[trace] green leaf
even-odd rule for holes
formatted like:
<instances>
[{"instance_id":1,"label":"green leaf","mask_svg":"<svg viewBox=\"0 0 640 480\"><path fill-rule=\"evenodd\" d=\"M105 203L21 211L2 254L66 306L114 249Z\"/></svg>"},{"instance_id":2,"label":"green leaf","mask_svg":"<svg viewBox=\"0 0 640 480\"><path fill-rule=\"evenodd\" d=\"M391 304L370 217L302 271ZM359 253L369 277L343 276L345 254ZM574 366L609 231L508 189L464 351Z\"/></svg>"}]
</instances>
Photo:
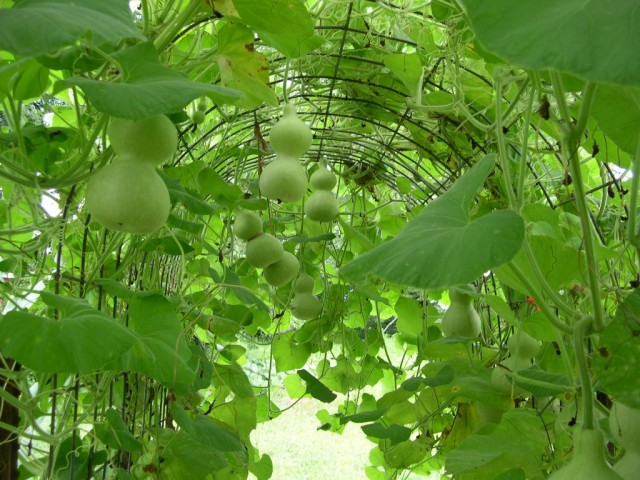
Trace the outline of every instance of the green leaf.
<instances>
[{"instance_id":1,"label":"green leaf","mask_svg":"<svg viewBox=\"0 0 640 480\"><path fill-rule=\"evenodd\" d=\"M340 418L340 423L343 424L350 422L354 423L358 423L373 422L377 420L383 416L387 411L387 409L374 409L376 410L371 410L357 413L352 415L347 415Z\"/></svg>"},{"instance_id":2,"label":"green leaf","mask_svg":"<svg viewBox=\"0 0 640 480\"><path fill-rule=\"evenodd\" d=\"M249 465L249 471L259 480L267 480L271 478L273 473L273 464L271 459L269 455L265 454L260 457L260 460L257 462L251 462Z\"/></svg>"},{"instance_id":3,"label":"green leaf","mask_svg":"<svg viewBox=\"0 0 640 480\"><path fill-rule=\"evenodd\" d=\"M172 402L170 408L175 421L190 437L201 445L206 448L212 448L221 452L235 452L243 450L244 446L242 442L235 432L225 429L216 424L212 419L200 414L196 415L195 418L190 418L186 411L179 406L177 402Z\"/></svg>"},{"instance_id":4,"label":"green leaf","mask_svg":"<svg viewBox=\"0 0 640 480\"><path fill-rule=\"evenodd\" d=\"M381 424L376 422L362 426L361 429L366 435L371 437L390 440L393 445L409 439L412 430L402 425L392 424L390 426L386 427Z\"/></svg>"},{"instance_id":5,"label":"green leaf","mask_svg":"<svg viewBox=\"0 0 640 480\"><path fill-rule=\"evenodd\" d=\"M424 458L427 452L426 445L415 441L406 440L397 444L385 451L384 457L389 467L393 468L402 469L409 468L410 466L419 462Z\"/></svg>"},{"instance_id":6,"label":"green leaf","mask_svg":"<svg viewBox=\"0 0 640 480\"><path fill-rule=\"evenodd\" d=\"M129 301L129 328L140 338L133 349L122 356L115 363L116 367L124 371L140 372L170 386L176 384L194 384L196 372L189 363L192 354L186 341L182 326L170 302L164 297L158 294L153 294L143 297L139 296Z\"/></svg>"},{"instance_id":7,"label":"green leaf","mask_svg":"<svg viewBox=\"0 0 640 480\"><path fill-rule=\"evenodd\" d=\"M4 355L13 358L28 367L41 372L54 373L73 373L88 374L100 370L131 348L137 340L135 335L124 326L108 315L95 309L83 301L42 292L41 297L44 302L53 307L61 310L62 317L58 320L18 311L11 311L0 319L0 346ZM109 345L105 346L105 339L109 339Z\"/></svg>"},{"instance_id":8,"label":"green leaf","mask_svg":"<svg viewBox=\"0 0 640 480\"><path fill-rule=\"evenodd\" d=\"M409 54L392 54L386 55L383 59L385 66L402 82L410 97L416 97L422 90L422 63L417 53Z\"/></svg>"},{"instance_id":9,"label":"green leaf","mask_svg":"<svg viewBox=\"0 0 640 480\"><path fill-rule=\"evenodd\" d=\"M632 408L640 409L640 379L637 368L640 363L640 289L636 289L620 304L614 318L600 335L598 345L593 355L593 365L600 387L620 402Z\"/></svg>"},{"instance_id":10,"label":"green leaf","mask_svg":"<svg viewBox=\"0 0 640 480\"><path fill-rule=\"evenodd\" d=\"M459 447L449 452L446 459L446 469L448 474L459 475L467 474L478 480L493 480L501 473L516 468L522 468L526 474L526 478L537 478L541 476L541 463L540 458L547 447L548 442L543 424L536 413L525 409L512 409L505 412L500 423L488 433L474 434L465 439Z\"/></svg>"},{"instance_id":11,"label":"green leaf","mask_svg":"<svg viewBox=\"0 0 640 480\"><path fill-rule=\"evenodd\" d=\"M134 437L116 410L112 408L106 411L104 415L104 424L97 423L94 427L96 435L105 445L116 450L131 452L136 452L142 450L143 446L141 442Z\"/></svg>"},{"instance_id":12,"label":"green leaf","mask_svg":"<svg viewBox=\"0 0 640 480\"><path fill-rule=\"evenodd\" d=\"M237 104L249 109L258 107L265 103L275 106L279 104L276 94L269 85L269 65L266 57L254 50L254 36L252 31L238 24L227 24L218 31L218 55L217 60L223 85L244 93L244 98L240 99Z\"/></svg>"},{"instance_id":13,"label":"green leaf","mask_svg":"<svg viewBox=\"0 0 640 480\"><path fill-rule=\"evenodd\" d=\"M223 453L214 448L204 445L183 430L176 431L169 429L162 429L158 435L162 460L159 464L158 479L172 479L187 478L191 480L203 480L213 473L226 467L228 463Z\"/></svg>"},{"instance_id":14,"label":"green leaf","mask_svg":"<svg viewBox=\"0 0 640 480\"><path fill-rule=\"evenodd\" d=\"M473 31L482 45L489 51L516 65L531 69L553 69L574 74L584 79L615 84L640 86L640 65L637 61L637 52L640 47L640 37L635 22L630 20L637 17L637 0L618 0L613 4L596 0L522 0L515 2L508 0L461 0Z\"/></svg>"},{"instance_id":15,"label":"green leaf","mask_svg":"<svg viewBox=\"0 0 640 480\"><path fill-rule=\"evenodd\" d=\"M257 297L243 286L239 276L238 276L236 272L229 268L225 268L225 275L222 283L224 283L226 287L231 289L239 300L248 305L254 305L260 309L267 312L269 311L269 307Z\"/></svg>"},{"instance_id":16,"label":"green leaf","mask_svg":"<svg viewBox=\"0 0 640 480\"><path fill-rule=\"evenodd\" d=\"M305 342L301 343L295 341L295 331L290 331L276 337L273 342L273 354L276 365L276 371L281 372L295 369L299 369L305 365L311 354L311 342Z\"/></svg>"},{"instance_id":17,"label":"green leaf","mask_svg":"<svg viewBox=\"0 0 640 480\"><path fill-rule=\"evenodd\" d=\"M539 397L546 396L554 396L572 390L574 387L569 383L569 379L564 375L545 371L535 365L524 370L518 370L517 374L518 378L515 380L515 384L525 389L534 395ZM541 385L534 382L543 382L547 385ZM527 381L532 380L532 382Z\"/></svg>"},{"instance_id":18,"label":"green leaf","mask_svg":"<svg viewBox=\"0 0 640 480\"><path fill-rule=\"evenodd\" d=\"M297 373L307 386L305 393L309 394L313 397L325 403L330 403L337 398L337 395L328 388L314 376L305 369L301 369L297 371Z\"/></svg>"},{"instance_id":19,"label":"green leaf","mask_svg":"<svg viewBox=\"0 0 640 480\"><path fill-rule=\"evenodd\" d=\"M371 273L393 283L421 288L440 289L471 282L488 270L509 261L520 249L524 236L524 223L521 217L509 210L494 211L471 221L468 214L469 208L476 193L494 167L495 155L488 155L458 179L451 189L431 203L416 217L407 223L395 238L380 245L349 263L340 270L341 275L357 283L364 282Z\"/></svg>"},{"instance_id":20,"label":"green leaf","mask_svg":"<svg viewBox=\"0 0 640 480\"><path fill-rule=\"evenodd\" d=\"M599 126L605 133L612 140L623 150L632 155L636 155L640 138L640 88L627 88L605 85L601 85L597 88L592 108L592 114Z\"/></svg>"},{"instance_id":21,"label":"green leaf","mask_svg":"<svg viewBox=\"0 0 640 480\"><path fill-rule=\"evenodd\" d=\"M278 50L286 56L293 58L303 56L321 44L324 40L319 37L314 37L314 25L313 20L305 7L304 2L300 0L262 0L258 3L254 0L234 0L233 4L240 16L240 20L257 32L262 41Z\"/></svg>"},{"instance_id":22,"label":"green leaf","mask_svg":"<svg viewBox=\"0 0 640 480\"><path fill-rule=\"evenodd\" d=\"M190 102L204 95L214 96L221 102L227 103L240 97L240 92L219 86L191 81L183 74L159 62L157 53L152 43L146 42L120 51L112 55L112 59L119 65L122 77L120 82L109 82L77 76L73 76L60 83L80 86L89 100L97 110L117 117L131 119L140 119L159 114L176 112L183 108Z\"/></svg>"},{"instance_id":23,"label":"green leaf","mask_svg":"<svg viewBox=\"0 0 640 480\"><path fill-rule=\"evenodd\" d=\"M417 343L417 338L424 333L424 328L422 307L416 300L405 297L400 297L397 301L394 307L396 313L398 317L397 323L397 327L404 340L414 344Z\"/></svg>"},{"instance_id":24,"label":"green leaf","mask_svg":"<svg viewBox=\"0 0 640 480\"><path fill-rule=\"evenodd\" d=\"M244 194L238 186L227 183L213 168L206 167L199 172L197 177L198 189L202 195L209 195L214 199L219 201L234 202Z\"/></svg>"},{"instance_id":25,"label":"green leaf","mask_svg":"<svg viewBox=\"0 0 640 480\"><path fill-rule=\"evenodd\" d=\"M144 39L145 37L135 25L127 0L111 0L107 2L100 0L84 0L80 2L72 0L24 0L10 9L4 8L0 9L0 50L6 50L21 56L35 56L56 52L66 46L74 45L82 36L97 44L115 42L122 39Z\"/></svg>"}]
</instances>

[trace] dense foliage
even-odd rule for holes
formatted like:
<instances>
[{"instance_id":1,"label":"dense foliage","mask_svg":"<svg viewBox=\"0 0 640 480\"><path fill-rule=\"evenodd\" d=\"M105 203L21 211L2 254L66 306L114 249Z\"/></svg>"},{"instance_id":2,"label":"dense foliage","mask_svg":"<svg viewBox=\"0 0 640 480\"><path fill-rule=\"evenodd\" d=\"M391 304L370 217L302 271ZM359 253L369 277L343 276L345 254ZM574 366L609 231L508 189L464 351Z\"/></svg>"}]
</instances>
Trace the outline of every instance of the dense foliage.
<instances>
[{"instance_id":1,"label":"dense foliage","mask_svg":"<svg viewBox=\"0 0 640 480\"><path fill-rule=\"evenodd\" d=\"M632 478L640 468L636 441L640 403L640 324L638 198L640 163L640 33L636 27L637 1L467 0L6 0L0 3L0 390L0 478L218 479L271 478L272 459L252 446L250 434L259 424L285 413L272 399L272 390L281 377L291 399L310 396L328 404L340 398L339 409L318 411L318 428L339 435L348 423L358 424L373 446L365 477L377 480L436 474L453 479ZM257 377L246 346L267 344L269 363Z\"/></svg>"}]
</instances>

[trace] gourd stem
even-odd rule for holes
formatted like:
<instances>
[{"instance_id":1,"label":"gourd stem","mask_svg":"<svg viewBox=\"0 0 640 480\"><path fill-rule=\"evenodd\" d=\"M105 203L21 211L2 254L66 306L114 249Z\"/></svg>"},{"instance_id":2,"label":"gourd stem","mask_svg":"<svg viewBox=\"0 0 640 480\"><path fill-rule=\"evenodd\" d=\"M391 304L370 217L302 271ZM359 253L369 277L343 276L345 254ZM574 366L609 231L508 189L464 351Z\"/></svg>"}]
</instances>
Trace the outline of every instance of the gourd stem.
<instances>
[{"instance_id":1,"label":"gourd stem","mask_svg":"<svg viewBox=\"0 0 640 480\"><path fill-rule=\"evenodd\" d=\"M573 334L574 349L576 361L578 368L582 393L583 417L583 429L595 429L593 401L594 403L594 394L586 354L584 348L584 340L587 330L592 326L593 318L589 316L582 319L576 324Z\"/></svg>"},{"instance_id":2,"label":"gourd stem","mask_svg":"<svg viewBox=\"0 0 640 480\"><path fill-rule=\"evenodd\" d=\"M512 179L505 136L503 130L503 119L502 104L503 96L502 73L498 73L494 81L494 86L496 93L496 119L495 124L496 126L495 133L497 140L500 164L502 168L502 172L504 176L504 184L507 196L509 206L512 210L517 211L517 202L513 188Z\"/></svg>"}]
</instances>

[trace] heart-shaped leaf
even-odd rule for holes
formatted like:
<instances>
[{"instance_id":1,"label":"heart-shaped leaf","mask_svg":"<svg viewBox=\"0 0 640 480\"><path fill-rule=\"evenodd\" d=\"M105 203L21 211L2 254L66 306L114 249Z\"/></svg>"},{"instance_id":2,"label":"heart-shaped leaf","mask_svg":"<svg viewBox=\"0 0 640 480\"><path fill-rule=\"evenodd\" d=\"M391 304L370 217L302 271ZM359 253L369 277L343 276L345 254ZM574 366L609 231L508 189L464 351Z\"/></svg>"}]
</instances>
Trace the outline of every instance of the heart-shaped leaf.
<instances>
[{"instance_id":1,"label":"heart-shaped leaf","mask_svg":"<svg viewBox=\"0 0 640 480\"><path fill-rule=\"evenodd\" d=\"M637 60L637 53L640 48L640 33L633 19L637 19L638 0L618 0L614 2L604 2L600 0L491 0L461 0L473 30L479 41L486 49L511 63L533 69L543 69L550 68L574 74L585 79L610 83L640 86L640 64Z\"/></svg>"},{"instance_id":2,"label":"heart-shaped leaf","mask_svg":"<svg viewBox=\"0 0 640 480\"><path fill-rule=\"evenodd\" d=\"M421 288L440 289L471 282L488 270L509 261L520 249L524 236L524 220L511 210L494 211L470 222L468 211L477 191L494 167L495 155L488 155L462 176L451 189L431 203L416 217L407 223L396 237L376 247L344 266L340 271L341 275L357 283L365 281L368 275L374 275L393 283Z\"/></svg>"},{"instance_id":3,"label":"heart-shaped leaf","mask_svg":"<svg viewBox=\"0 0 640 480\"><path fill-rule=\"evenodd\" d=\"M0 9L0 50L7 50L21 56L35 56L55 52L66 46L74 45L81 36L90 33L92 43L99 44L130 38L135 39L144 39L144 36L135 24L127 0L83 0L79 2L75 0L25 0L10 9Z\"/></svg>"},{"instance_id":4,"label":"heart-shaped leaf","mask_svg":"<svg viewBox=\"0 0 640 480\"><path fill-rule=\"evenodd\" d=\"M112 55L112 59L121 67L122 82L106 82L78 76L73 76L59 84L73 84L80 87L97 110L117 117L131 119L140 119L159 114L177 112L190 102L204 95L208 95L221 104L242 97L241 92L220 86L192 81L181 73L159 62L156 51L151 43L147 42L120 51Z\"/></svg>"},{"instance_id":5,"label":"heart-shaped leaf","mask_svg":"<svg viewBox=\"0 0 640 480\"><path fill-rule=\"evenodd\" d=\"M0 346L4 355L11 357L30 368L41 372L52 373L75 373L86 374L96 372L125 352L137 341L136 336L123 325L108 315L95 309L83 301L42 292L41 297L45 303L61 311L61 318L57 319L39 316L19 311L11 311L0 319ZM109 345L105 346L105 339L109 339Z\"/></svg>"}]
</instances>

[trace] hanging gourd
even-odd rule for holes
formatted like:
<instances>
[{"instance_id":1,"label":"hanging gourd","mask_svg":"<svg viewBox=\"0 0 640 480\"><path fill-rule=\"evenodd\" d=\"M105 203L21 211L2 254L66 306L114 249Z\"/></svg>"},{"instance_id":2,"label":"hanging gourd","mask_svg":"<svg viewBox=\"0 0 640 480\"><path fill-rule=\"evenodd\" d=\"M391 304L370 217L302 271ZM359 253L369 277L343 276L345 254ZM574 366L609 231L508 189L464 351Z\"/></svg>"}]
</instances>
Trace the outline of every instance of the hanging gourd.
<instances>
[{"instance_id":1,"label":"hanging gourd","mask_svg":"<svg viewBox=\"0 0 640 480\"><path fill-rule=\"evenodd\" d=\"M585 429L579 428L574 434L573 442L574 448L573 456L569 462L551 475L548 480L622 480L622 477L611 468L606 461L604 453L604 438L602 432L597 429Z\"/></svg>"},{"instance_id":2,"label":"hanging gourd","mask_svg":"<svg viewBox=\"0 0 640 480\"><path fill-rule=\"evenodd\" d=\"M337 199L331 190L333 189L337 182L335 174L329 170L325 160L320 160L318 169L311 175L310 182L312 186L315 190L307 200L304 206L305 215L310 219L319 222L326 222L331 221L337 218L339 214L339 205Z\"/></svg>"},{"instance_id":3,"label":"hanging gourd","mask_svg":"<svg viewBox=\"0 0 640 480\"><path fill-rule=\"evenodd\" d=\"M290 305L292 313L295 317L301 320L309 320L318 317L322 311L322 304L318 298L313 293L314 279L306 273L302 273L298 278L294 286L294 291L295 293Z\"/></svg>"},{"instance_id":4,"label":"hanging gourd","mask_svg":"<svg viewBox=\"0 0 640 480\"><path fill-rule=\"evenodd\" d=\"M157 115L141 120L132 120L113 117L110 121L107 132L113 151L123 160L127 160L148 163L154 166L159 165L174 156L178 143L178 135L176 127L170 119L164 115Z\"/></svg>"},{"instance_id":5,"label":"hanging gourd","mask_svg":"<svg viewBox=\"0 0 640 480\"><path fill-rule=\"evenodd\" d=\"M246 242L252 239L262 233L262 220L257 213L250 211L243 211L237 214L234 222L233 229L235 236Z\"/></svg>"},{"instance_id":6,"label":"hanging gourd","mask_svg":"<svg viewBox=\"0 0 640 480\"><path fill-rule=\"evenodd\" d=\"M298 159L308 150L312 143L313 136L311 131L307 124L300 120L293 105L289 104L284 106L283 115L280 119L271 129L269 136L272 149L279 154L292 158Z\"/></svg>"},{"instance_id":7,"label":"hanging gourd","mask_svg":"<svg viewBox=\"0 0 640 480\"><path fill-rule=\"evenodd\" d=\"M519 387L514 387L512 380L507 372L516 372L530 367L533 359L540 349L540 343L521 329L519 327L509 338L507 342L507 348L511 356L503 361L501 365L496 365L492 371L491 380L492 384L498 389L505 393L509 394L513 393L516 397L526 394L526 390Z\"/></svg>"},{"instance_id":8,"label":"hanging gourd","mask_svg":"<svg viewBox=\"0 0 640 480\"><path fill-rule=\"evenodd\" d=\"M306 170L302 164L296 158L280 154L278 154L274 160L266 166L259 179L259 186L261 194L265 197L272 200L278 200L289 203L296 203L301 201L304 197L306 193L308 180Z\"/></svg>"},{"instance_id":9,"label":"hanging gourd","mask_svg":"<svg viewBox=\"0 0 640 480\"><path fill-rule=\"evenodd\" d=\"M264 268L281 260L284 254L284 249L282 244L277 238L270 234L265 233L261 233L248 241L245 248L245 255L249 263L256 268Z\"/></svg>"},{"instance_id":10,"label":"hanging gourd","mask_svg":"<svg viewBox=\"0 0 640 480\"><path fill-rule=\"evenodd\" d=\"M463 337L476 337L480 334L481 328L481 320L479 315L475 309L472 296L467 294L460 290L454 288L449 291L450 305L444 314L442 320L442 330L445 336L457 335Z\"/></svg>"},{"instance_id":11,"label":"hanging gourd","mask_svg":"<svg viewBox=\"0 0 640 480\"><path fill-rule=\"evenodd\" d=\"M263 271L263 276L269 284L277 288L285 285L292 281L299 272L300 265L296 256L289 252L285 251L282 258L278 261L266 267Z\"/></svg>"}]
</instances>

